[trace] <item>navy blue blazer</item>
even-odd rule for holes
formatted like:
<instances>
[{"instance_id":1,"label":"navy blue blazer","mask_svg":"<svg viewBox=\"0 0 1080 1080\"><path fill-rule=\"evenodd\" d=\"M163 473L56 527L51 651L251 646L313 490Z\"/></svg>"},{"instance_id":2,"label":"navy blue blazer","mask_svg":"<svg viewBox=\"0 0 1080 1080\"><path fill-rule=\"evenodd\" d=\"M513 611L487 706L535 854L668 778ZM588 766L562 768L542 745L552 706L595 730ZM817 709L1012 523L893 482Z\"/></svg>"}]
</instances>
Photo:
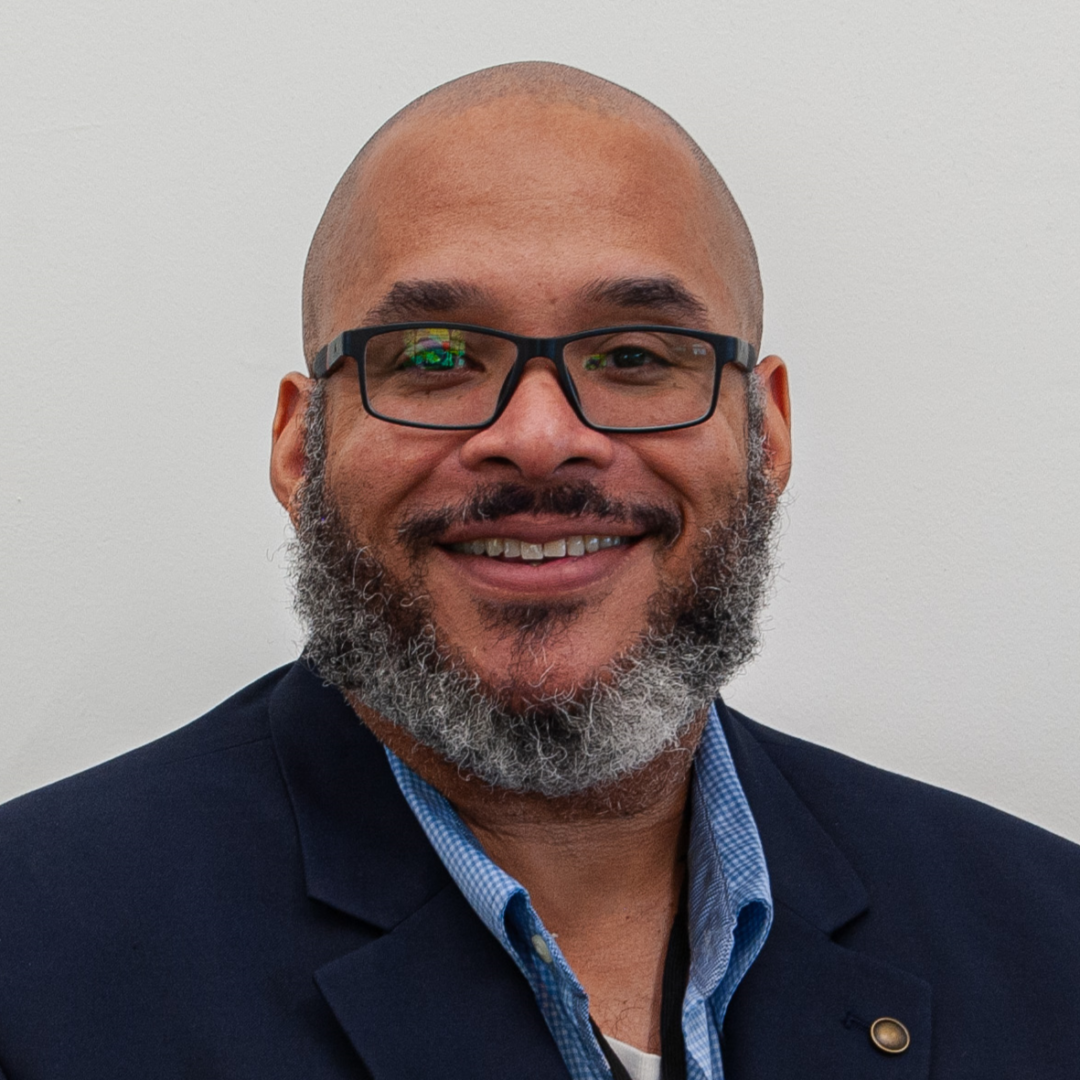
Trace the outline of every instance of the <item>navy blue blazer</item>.
<instances>
[{"instance_id":1,"label":"navy blue blazer","mask_svg":"<svg viewBox=\"0 0 1080 1080\"><path fill-rule=\"evenodd\" d=\"M523 978L454 886L399 793L382 750L337 693L298 663L268 675L194 723L150 745L0 807L0 1075L8 1080L420 1080L426 1078L566 1080L567 1072ZM723 1031L728 1080L923 1080L1063 1080L1080 1076L1080 847L972 801L886 773L768 729L720 708L734 760L760 830L772 880L777 915L768 942L734 997ZM908 1051L890 1056L872 1046L867 1026L881 1015L899 1018L912 1033Z\"/></svg>"}]
</instances>

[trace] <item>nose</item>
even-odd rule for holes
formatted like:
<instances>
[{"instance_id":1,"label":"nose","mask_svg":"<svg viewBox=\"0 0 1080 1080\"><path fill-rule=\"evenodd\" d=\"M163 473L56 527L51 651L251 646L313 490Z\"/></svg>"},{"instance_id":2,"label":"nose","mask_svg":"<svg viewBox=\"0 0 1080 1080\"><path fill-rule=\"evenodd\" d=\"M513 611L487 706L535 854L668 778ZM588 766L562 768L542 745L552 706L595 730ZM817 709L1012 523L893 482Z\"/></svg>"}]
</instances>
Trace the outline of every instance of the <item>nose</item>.
<instances>
[{"instance_id":1,"label":"nose","mask_svg":"<svg viewBox=\"0 0 1080 1080\"><path fill-rule=\"evenodd\" d=\"M510 465L525 479L543 479L570 465L585 465L604 469L611 461L614 447L610 436L586 427L578 418L559 384L554 365L548 360L538 357L530 360L506 408L494 424L477 432L466 441L461 450L462 462L468 468L478 469L493 464Z\"/></svg>"}]
</instances>

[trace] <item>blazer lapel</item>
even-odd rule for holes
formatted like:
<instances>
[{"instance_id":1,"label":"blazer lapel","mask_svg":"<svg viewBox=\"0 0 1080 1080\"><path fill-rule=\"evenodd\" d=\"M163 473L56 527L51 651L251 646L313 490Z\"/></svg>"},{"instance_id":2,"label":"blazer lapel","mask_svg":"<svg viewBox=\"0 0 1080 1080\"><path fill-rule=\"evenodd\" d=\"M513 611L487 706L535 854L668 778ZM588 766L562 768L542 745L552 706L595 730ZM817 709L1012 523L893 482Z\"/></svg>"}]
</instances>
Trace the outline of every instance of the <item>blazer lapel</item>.
<instances>
[{"instance_id":1,"label":"blazer lapel","mask_svg":"<svg viewBox=\"0 0 1080 1080\"><path fill-rule=\"evenodd\" d=\"M371 939L320 967L314 976L322 995L375 1080L411 1080L422 1077L519 1077L525 1080L566 1080L568 1073L525 979L455 886L398 789L383 749L336 690L325 685L301 662L285 677L271 701L271 727L276 751L297 822L308 896L368 924Z\"/></svg>"},{"instance_id":2,"label":"blazer lapel","mask_svg":"<svg viewBox=\"0 0 1080 1080\"><path fill-rule=\"evenodd\" d=\"M537 1006L528 983L455 886L450 884L412 917L376 941L324 966L316 973L317 984L375 1080L395 1078L520 1078L524 1080L569 1080L566 1067Z\"/></svg>"},{"instance_id":3,"label":"blazer lapel","mask_svg":"<svg viewBox=\"0 0 1080 1080\"><path fill-rule=\"evenodd\" d=\"M857 874L738 716L718 705L736 768L760 833L770 876L775 909L774 923L764 947L734 995L723 1028L725 1071L729 1080L772 1076L828 1080L922 1080L929 1075L931 1022L931 989L923 980L888 963L841 946L832 936L869 908L869 895ZM910 1032L910 1048L892 1055L879 1050L870 1039L869 1026L881 1016L900 1020Z\"/></svg>"},{"instance_id":4,"label":"blazer lapel","mask_svg":"<svg viewBox=\"0 0 1080 1080\"><path fill-rule=\"evenodd\" d=\"M384 751L337 690L327 685L299 660L277 689L270 704L272 738L297 822L308 896L386 932L433 897L451 880L398 789Z\"/></svg>"}]
</instances>

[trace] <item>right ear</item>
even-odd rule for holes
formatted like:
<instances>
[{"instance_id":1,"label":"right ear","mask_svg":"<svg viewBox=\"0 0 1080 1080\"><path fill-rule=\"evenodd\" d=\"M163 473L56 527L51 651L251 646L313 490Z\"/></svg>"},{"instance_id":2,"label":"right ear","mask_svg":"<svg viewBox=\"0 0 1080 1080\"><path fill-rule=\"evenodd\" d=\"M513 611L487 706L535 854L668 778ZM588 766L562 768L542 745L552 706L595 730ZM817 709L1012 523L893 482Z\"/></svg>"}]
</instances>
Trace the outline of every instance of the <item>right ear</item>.
<instances>
[{"instance_id":1,"label":"right ear","mask_svg":"<svg viewBox=\"0 0 1080 1080\"><path fill-rule=\"evenodd\" d=\"M280 383L275 415L273 423L270 474L271 485L275 495L295 523L295 497L304 476L305 461L304 446L304 418L309 394L314 380L298 372L292 372L285 376Z\"/></svg>"}]
</instances>

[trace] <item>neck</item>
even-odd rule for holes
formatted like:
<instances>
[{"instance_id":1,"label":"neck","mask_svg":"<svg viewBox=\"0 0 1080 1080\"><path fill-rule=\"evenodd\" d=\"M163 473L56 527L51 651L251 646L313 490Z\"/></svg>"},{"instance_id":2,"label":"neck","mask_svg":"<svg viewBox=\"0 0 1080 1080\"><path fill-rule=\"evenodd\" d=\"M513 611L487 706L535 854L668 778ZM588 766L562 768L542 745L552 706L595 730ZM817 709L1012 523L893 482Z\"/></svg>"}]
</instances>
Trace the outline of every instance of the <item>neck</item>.
<instances>
[{"instance_id":1,"label":"neck","mask_svg":"<svg viewBox=\"0 0 1080 1080\"><path fill-rule=\"evenodd\" d=\"M658 1052L661 981L666 946L685 874L687 806L692 758L704 725L704 716L690 728L679 744L622 781L561 799L502 790L467 775L355 700L354 707L376 736L449 800L492 860L525 887L538 914L589 995L593 1017L605 1033L651 1052Z\"/></svg>"}]
</instances>

